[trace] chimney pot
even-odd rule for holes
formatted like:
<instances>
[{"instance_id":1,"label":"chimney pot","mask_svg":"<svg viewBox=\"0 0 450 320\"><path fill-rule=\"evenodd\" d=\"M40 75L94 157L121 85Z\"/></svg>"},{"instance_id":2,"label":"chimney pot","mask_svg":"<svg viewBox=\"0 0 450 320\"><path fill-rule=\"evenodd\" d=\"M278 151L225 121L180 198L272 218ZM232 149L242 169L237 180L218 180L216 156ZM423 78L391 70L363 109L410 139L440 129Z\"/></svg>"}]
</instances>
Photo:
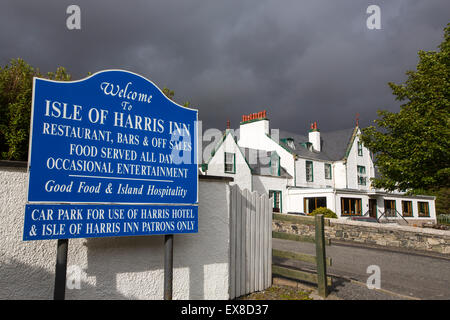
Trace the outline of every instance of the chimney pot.
<instances>
[{"instance_id":1,"label":"chimney pot","mask_svg":"<svg viewBox=\"0 0 450 320\"><path fill-rule=\"evenodd\" d=\"M320 132L317 128L317 121L311 123L311 129L309 132L309 141L312 145L313 150L316 151L320 152L321 150L321 145Z\"/></svg>"}]
</instances>

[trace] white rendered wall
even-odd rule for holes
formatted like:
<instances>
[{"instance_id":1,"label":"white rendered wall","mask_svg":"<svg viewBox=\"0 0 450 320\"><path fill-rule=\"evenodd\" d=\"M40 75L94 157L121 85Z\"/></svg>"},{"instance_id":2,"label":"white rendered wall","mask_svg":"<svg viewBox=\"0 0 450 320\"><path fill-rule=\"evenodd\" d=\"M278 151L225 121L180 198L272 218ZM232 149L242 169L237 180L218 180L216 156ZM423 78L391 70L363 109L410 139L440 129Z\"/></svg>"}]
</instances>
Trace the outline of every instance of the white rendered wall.
<instances>
[{"instance_id":1,"label":"white rendered wall","mask_svg":"<svg viewBox=\"0 0 450 320\"><path fill-rule=\"evenodd\" d=\"M216 151L213 157L209 160L208 164L207 175L232 177L234 180L231 184L237 184L242 190L245 189L252 191L252 180L251 171L242 153L235 142L233 137L231 134L227 134L225 139ZM225 152L234 153L235 155L236 166L235 167L235 173L225 173L224 166L224 160Z\"/></svg>"},{"instance_id":2,"label":"white rendered wall","mask_svg":"<svg viewBox=\"0 0 450 320\"><path fill-rule=\"evenodd\" d=\"M334 187L338 189L343 189L347 188L347 171L346 166L344 161L338 161L333 163L333 171Z\"/></svg>"},{"instance_id":3,"label":"white rendered wall","mask_svg":"<svg viewBox=\"0 0 450 320\"><path fill-rule=\"evenodd\" d=\"M320 131L310 131L308 134L309 142L312 143L312 146L315 151L321 151L321 150Z\"/></svg>"},{"instance_id":4,"label":"white rendered wall","mask_svg":"<svg viewBox=\"0 0 450 320\"><path fill-rule=\"evenodd\" d=\"M298 212L305 213L304 202L304 198L322 197L326 197L327 207L331 210L335 212L335 195L332 189L317 189L313 190L292 188L287 191L289 200L289 210L292 212Z\"/></svg>"},{"instance_id":5,"label":"white rendered wall","mask_svg":"<svg viewBox=\"0 0 450 320\"><path fill-rule=\"evenodd\" d=\"M163 236L140 236L107 238L73 239L69 240L68 264L68 280L78 273L81 277L80 289L66 289L66 299L163 299L163 269L164 263ZM201 179L199 187L199 230L198 234L174 235L174 266L173 299L229 299L229 187L226 181ZM0 194L1 208L0 213L2 221L0 225L0 299L53 299L54 269L56 258L56 240L31 241L27 242L22 241L22 236L26 196L27 174L25 168L0 168Z\"/></svg>"},{"instance_id":6,"label":"white rendered wall","mask_svg":"<svg viewBox=\"0 0 450 320\"><path fill-rule=\"evenodd\" d=\"M381 197L377 199L377 206L380 211L384 213L384 200L395 200L396 210L401 214L403 214L402 209L402 201L411 201L412 205L413 217L405 217L405 219L423 219L436 220L435 201L430 199L422 198L406 197L408 196L397 197L394 195L386 195L388 196ZM418 202L427 202L429 207L429 217L419 217ZM378 217L382 214L378 211Z\"/></svg>"},{"instance_id":7,"label":"white rendered wall","mask_svg":"<svg viewBox=\"0 0 450 320\"><path fill-rule=\"evenodd\" d=\"M296 168L296 186L302 187L315 188L330 188L334 186L334 177L333 162L326 162L306 159L304 158L300 158L295 162ZM312 161L313 165L313 181L306 181L306 161ZM325 179L325 164L331 164L331 179Z\"/></svg>"},{"instance_id":8,"label":"white rendered wall","mask_svg":"<svg viewBox=\"0 0 450 320\"><path fill-rule=\"evenodd\" d=\"M259 175L253 175L252 180L253 178L253 190L251 191L256 191L260 194L269 194L269 190L280 191L282 192L281 206L282 212L288 212L289 207L288 202L287 190L286 188L288 179L283 177L275 177Z\"/></svg>"},{"instance_id":9,"label":"white rendered wall","mask_svg":"<svg viewBox=\"0 0 450 320\"><path fill-rule=\"evenodd\" d=\"M347 188L351 189L370 190L370 178L374 176L374 168L373 163L371 159L369 150L363 146L363 155L361 156L358 155L358 146L360 130L358 129L357 135L354 140L347 158ZM366 170L366 175L365 173L366 181L366 185L358 185L358 177L357 166L364 166Z\"/></svg>"},{"instance_id":10,"label":"white rendered wall","mask_svg":"<svg viewBox=\"0 0 450 320\"><path fill-rule=\"evenodd\" d=\"M239 144L240 146L245 147L256 149L266 150L265 148L267 143L265 138L268 133L269 135L269 120L258 120L246 123L240 125L239 132L240 137Z\"/></svg>"},{"instance_id":11,"label":"white rendered wall","mask_svg":"<svg viewBox=\"0 0 450 320\"><path fill-rule=\"evenodd\" d=\"M294 158L292 154L282 147L270 137L267 135L269 131L269 120L258 120L253 122L242 124L240 126L239 138L238 145L241 147L269 151L275 151L280 157L280 165L285 168L288 173L293 177L295 177ZM291 178L290 185L294 184L294 179Z\"/></svg>"}]
</instances>

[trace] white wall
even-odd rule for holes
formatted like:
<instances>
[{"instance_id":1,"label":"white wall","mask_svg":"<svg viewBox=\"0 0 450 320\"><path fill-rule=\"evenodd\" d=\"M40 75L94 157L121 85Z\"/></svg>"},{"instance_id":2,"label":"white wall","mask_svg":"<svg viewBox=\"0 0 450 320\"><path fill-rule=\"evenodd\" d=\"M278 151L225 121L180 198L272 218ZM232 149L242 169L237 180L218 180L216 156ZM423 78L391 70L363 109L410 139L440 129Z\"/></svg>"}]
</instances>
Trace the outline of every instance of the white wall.
<instances>
[{"instance_id":1,"label":"white wall","mask_svg":"<svg viewBox=\"0 0 450 320\"><path fill-rule=\"evenodd\" d=\"M288 179L284 177L267 176L259 175L253 175L252 180L253 178L253 190L251 191L256 191L260 194L269 194L269 190L274 190L282 192L282 196L281 203L282 209L281 207L282 212L288 212L289 207L288 204L288 199L286 187L287 185ZM273 203L270 204L273 206Z\"/></svg>"},{"instance_id":2,"label":"white wall","mask_svg":"<svg viewBox=\"0 0 450 320\"><path fill-rule=\"evenodd\" d=\"M257 120L245 123L240 125L240 131L239 135L240 137L239 144L240 146L263 150L267 143L265 138L268 133L269 135L269 120Z\"/></svg>"},{"instance_id":3,"label":"white wall","mask_svg":"<svg viewBox=\"0 0 450 320\"><path fill-rule=\"evenodd\" d=\"M329 161L330 162L322 161L312 160L301 158L295 162L296 168L296 186L302 187L315 188L325 188L334 186L334 177L333 162ZM306 161L313 161L313 181L311 182L306 180ZM332 169L331 175L332 179L325 179L325 164L331 164Z\"/></svg>"},{"instance_id":4,"label":"white wall","mask_svg":"<svg viewBox=\"0 0 450 320\"><path fill-rule=\"evenodd\" d=\"M342 211L341 204L341 198L348 198L361 199L361 208L362 210L361 215L364 215L367 211L369 209L368 204L369 198L367 195L354 193L338 193L340 192L336 193L335 206L335 213L336 213L338 217L344 218L348 218L348 216L342 215L341 216Z\"/></svg>"},{"instance_id":5,"label":"white wall","mask_svg":"<svg viewBox=\"0 0 450 320\"><path fill-rule=\"evenodd\" d=\"M269 151L275 151L280 157L280 165L285 168L288 173L293 177L295 176L294 161L294 156L271 138L267 136L269 128L269 120L258 120L253 122L242 124L240 125L240 129L238 145L241 147ZM291 179L290 184L293 185L295 179Z\"/></svg>"},{"instance_id":6,"label":"white wall","mask_svg":"<svg viewBox=\"0 0 450 320\"><path fill-rule=\"evenodd\" d=\"M333 171L334 187L338 189L343 189L347 188L347 172L346 165L344 161L338 161L333 163Z\"/></svg>"},{"instance_id":7,"label":"white wall","mask_svg":"<svg viewBox=\"0 0 450 320\"><path fill-rule=\"evenodd\" d=\"M369 150L363 146L363 155L361 156L358 155L358 150L359 134L362 132L358 129L357 135L354 140L347 158L347 188L351 189L368 190L370 189L370 178L374 176L374 168L373 163L371 159ZM366 185L358 185L358 177L357 166L364 166L366 170Z\"/></svg>"},{"instance_id":8,"label":"white wall","mask_svg":"<svg viewBox=\"0 0 450 320\"><path fill-rule=\"evenodd\" d=\"M311 190L296 188L292 188L287 190L289 201L289 211L294 212L300 212L305 213L304 202L304 198L317 197L326 197L327 204L327 208L332 209L330 210L335 211L335 197L334 193L332 189L325 189L327 188Z\"/></svg>"},{"instance_id":9,"label":"white wall","mask_svg":"<svg viewBox=\"0 0 450 320\"><path fill-rule=\"evenodd\" d=\"M251 171L242 153L235 142L232 134L227 134L223 142L216 151L214 155L208 162L207 175L232 177L235 180L230 184L237 184L241 189L245 189L252 190L252 182ZM235 173L225 173L224 166L224 158L225 152L231 153L235 154L236 167L234 168L236 169Z\"/></svg>"},{"instance_id":10,"label":"white wall","mask_svg":"<svg viewBox=\"0 0 450 320\"><path fill-rule=\"evenodd\" d=\"M78 271L81 275L81 289L66 289L66 299L163 299L163 236L153 236L76 239L69 240L68 266L68 279ZM173 299L229 299L229 187L226 181L200 179L199 192L199 230L198 234L174 235L174 266ZM56 240L22 241L27 182L27 174L25 168L0 168L0 198L1 206L0 215L2 222L0 226L0 299L53 299L54 269L56 258Z\"/></svg>"},{"instance_id":11,"label":"white wall","mask_svg":"<svg viewBox=\"0 0 450 320\"><path fill-rule=\"evenodd\" d=\"M377 204L378 208L381 212L384 212L384 200L395 200L396 210L401 214L403 214L402 209L402 201L411 201L412 203L413 217L405 217L405 219L414 219L435 220L436 218L435 201L425 198L415 197L410 197L404 196L400 197L393 195L386 195L388 196L378 198ZM420 217L418 209L418 202L428 202L430 217ZM380 212L378 212L378 216L381 216Z\"/></svg>"}]
</instances>

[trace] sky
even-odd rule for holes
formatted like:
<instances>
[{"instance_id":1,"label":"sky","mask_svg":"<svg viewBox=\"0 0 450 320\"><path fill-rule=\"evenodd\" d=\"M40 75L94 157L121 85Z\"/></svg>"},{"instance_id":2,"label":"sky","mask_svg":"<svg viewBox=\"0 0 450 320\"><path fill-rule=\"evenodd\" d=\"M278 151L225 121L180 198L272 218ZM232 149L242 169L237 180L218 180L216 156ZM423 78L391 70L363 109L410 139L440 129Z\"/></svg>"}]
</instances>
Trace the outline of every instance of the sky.
<instances>
[{"instance_id":1,"label":"sky","mask_svg":"<svg viewBox=\"0 0 450 320\"><path fill-rule=\"evenodd\" d=\"M387 82L401 83L406 80L405 71L415 69L418 61L417 50L436 50L443 39L443 29L450 20L450 1L446 0L250 0L158 0L88 0L84 1L46 0L2 0L0 4L0 65L5 66L13 58L21 58L42 72L55 71L58 66L65 67L74 80L84 78L88 73L108 69L124 69L143 75L161 88L168 87L175 92L174 100L181 104L189 100L191 107L197 108L204 127L224 130L229 119L233 128L238 128L242 115L266 110L272 127L304 135L315 120L322 132L354 127L357 113L361 127L373 124L379 109L397 112L401 104L391 92ZM80 7L80 30L68 30L66 23L70 15L65 12L72 3ZM365 12L371 4L380 7L380 29L369 29L366 22L373 14Z\"/></svg>"}]
</instances>

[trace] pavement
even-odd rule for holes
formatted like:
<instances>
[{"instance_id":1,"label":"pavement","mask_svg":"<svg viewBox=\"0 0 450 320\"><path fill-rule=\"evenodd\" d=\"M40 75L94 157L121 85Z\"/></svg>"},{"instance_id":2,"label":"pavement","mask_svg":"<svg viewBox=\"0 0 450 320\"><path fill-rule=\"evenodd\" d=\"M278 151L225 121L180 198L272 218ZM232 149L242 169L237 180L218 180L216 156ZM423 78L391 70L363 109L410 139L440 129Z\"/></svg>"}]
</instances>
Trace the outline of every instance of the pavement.
<instances>
[{"instance_id":1,"label":"pavement","mask_svg":"<svg viewBox=\"0 0 450 320\"><path fill-rule=\"evenodd\" d=\"M333 285L331 289L331 296L347 300L416 300L420 299L433 300L450 300L450 257L411 251L396 251L392 249L375 248L338 243L326 247L326 256L332 258L332 266L327 268L327 273L333 277ZM315 244L300 242L273 238L273 249L315 254ZM273 264L285 265L312 272L316 267L308 263L273 257ZM368 267L372 265L378 266L380 271L380 289L369 289L366 284L368 279L374 272L368 272Z\"/></svg>"}]
</instances>

